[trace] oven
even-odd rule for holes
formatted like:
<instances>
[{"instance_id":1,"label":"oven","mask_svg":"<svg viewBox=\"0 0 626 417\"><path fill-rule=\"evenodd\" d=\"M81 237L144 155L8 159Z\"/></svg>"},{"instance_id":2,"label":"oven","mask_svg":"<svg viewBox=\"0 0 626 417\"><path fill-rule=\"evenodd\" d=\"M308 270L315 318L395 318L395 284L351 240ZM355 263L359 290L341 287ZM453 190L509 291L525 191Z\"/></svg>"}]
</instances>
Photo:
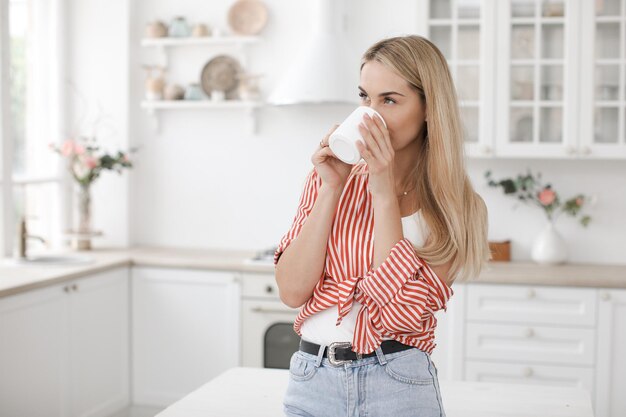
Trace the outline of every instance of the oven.
<instances>
[{"instance_id":1,"label":"oven","mask_svg":"<svg viewBox=\"0 0 626 417\"><path fill-rule=\"evenodd\" d=\"M241 366L254 367L288 369L291 356L299 347L299 336L293 331L293 323L299 311L283 304L280 300L274 274L246 272L242 274L242 290L241 339L242 343L241 356Z\"/></svg>"}]
</instances>

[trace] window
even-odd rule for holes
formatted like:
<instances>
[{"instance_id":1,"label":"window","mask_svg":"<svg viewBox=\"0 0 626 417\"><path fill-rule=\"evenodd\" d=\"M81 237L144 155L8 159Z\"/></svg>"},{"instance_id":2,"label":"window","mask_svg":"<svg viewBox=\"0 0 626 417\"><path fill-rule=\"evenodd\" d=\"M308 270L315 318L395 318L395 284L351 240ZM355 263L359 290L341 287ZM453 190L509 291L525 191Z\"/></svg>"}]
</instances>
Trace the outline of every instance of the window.
<instances>
[{"instance_id":1,"label":"window","mask_svg":"<svg viewBox=\"0 0 626 417\"><path fill-rule=\"evenodd\" d=\"M51 247L59 247L62 213L61 197L65 182L59 157L49 149L49 143L59 141L64 137L60 127L60 72L58 28L56 24L58 2L39 0L0 0L2 8L0 27L1 70L8 71L8 77L2 77L0 92L2 96L2 145L1 155L3 171L0 177L3 192L0 196L2 211L1 240L2 256L11 256L15 248L19 221L24 216L27 222L28 233L45 238ZM29 246L34 249L43 244L30 239Z\"/></svg>"}]
</instances>

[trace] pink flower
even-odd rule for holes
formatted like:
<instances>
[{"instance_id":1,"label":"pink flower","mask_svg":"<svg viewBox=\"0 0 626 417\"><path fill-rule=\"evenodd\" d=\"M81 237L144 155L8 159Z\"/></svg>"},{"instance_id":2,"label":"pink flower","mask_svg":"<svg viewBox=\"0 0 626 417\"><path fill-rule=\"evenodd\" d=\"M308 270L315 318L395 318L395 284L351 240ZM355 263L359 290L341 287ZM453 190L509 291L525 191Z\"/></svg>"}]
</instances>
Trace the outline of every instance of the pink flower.
<instances>
[{"instance_id":1,"label":"pink flower","mask_svg":"<svg viewBox=\"0 0 626 417\"><path fill-rule=\"evenodd\" d=\"M575 200L577 206L582 206L583 202L583 198L580 198L580 197Z\"/></svg>"},{"instance_id":2,"label":"pink flower","mask_svg":"<svg viewBox=\"0 0 626 417\"><path fill-rule=\"evenodd\" d=\"M81 155L85 153L85 148L84 146L79 144L75 144L74 147L74 151L76 155Z\"/></svg>"},{"instance_id":3,"label":"pink flower","mask_svg":"<svg viewBox=\"0 0 626 417\"><path fill-rule=\"evenodd\" d=\"M543 189L538 195L539 200L542 205L547 206L553 203L556 197L556 193L550 189L548 188Z\"/></svg>"},{"instance_id":4,"label":"pink flower","mask_svg":"<svg viewBox=\"0 0 626 417\"><path fill-rule=\"evenodd\" d=\"M128 156L125 153L122 158L122 161L125 162L129 162Z\"/></svg>"},{"instance_id":5,"label":"pink flower","mask_svg":"<svg viewBox=\"0 0 626 417\"><path fill-rule=\"evenodd\" d=\"M98 162L99 163L97 159L91 156L86 156L84 159L84 163L88 169L93 169L98 166Z\"/></svg>"},{"instance_id":6,"label":"pink flower","mask_svg":"<svg viewBox=\"0 0 626 417\"><path fill-rule=\"evenodd\" d=\"M64 141L61 148L61 152L63 156L71 156L74 150L74 141L70 139Z\"/></svg>"}]
</instances>

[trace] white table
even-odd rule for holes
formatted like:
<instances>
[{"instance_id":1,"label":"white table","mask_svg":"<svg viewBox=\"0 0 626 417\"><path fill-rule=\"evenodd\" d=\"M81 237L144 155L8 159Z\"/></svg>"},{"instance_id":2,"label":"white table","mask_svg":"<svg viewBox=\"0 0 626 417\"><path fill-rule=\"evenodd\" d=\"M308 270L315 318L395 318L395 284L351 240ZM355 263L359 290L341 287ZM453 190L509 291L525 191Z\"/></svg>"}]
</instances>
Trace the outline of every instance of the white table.
<instances>
[{"instance_id":1,"label":"white table","mask_svg":"<svg viewBox=\"0 0 626 417\"><path fill-rule=\"evenodd\" d=\"M593 417L593 413L589 393L584 389L528 385L439 380L446 417ZM283 417L282 400L289 379L288 370L237 367L228 370L162 411L156 417Z\"/></svg>"}]
</instances>

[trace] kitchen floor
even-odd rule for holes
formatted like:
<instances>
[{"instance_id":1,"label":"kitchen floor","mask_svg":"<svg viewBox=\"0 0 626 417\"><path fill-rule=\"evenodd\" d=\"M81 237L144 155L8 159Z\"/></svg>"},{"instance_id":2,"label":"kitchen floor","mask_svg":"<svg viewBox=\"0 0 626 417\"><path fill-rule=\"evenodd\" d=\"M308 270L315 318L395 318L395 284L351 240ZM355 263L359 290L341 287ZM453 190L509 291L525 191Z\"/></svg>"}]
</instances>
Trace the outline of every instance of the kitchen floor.
<instances>
[{"instance_id":1,"label":"kitchen floor","mask_svg":"<svg viewBox=\"0 0 626 417\"><path fill-rule=\"evenodd\" d=\"M142 406L130 406L116 413L107 417L153 417L160 412L165 409L160 407Z\"/></svg>"}]
</instances>

